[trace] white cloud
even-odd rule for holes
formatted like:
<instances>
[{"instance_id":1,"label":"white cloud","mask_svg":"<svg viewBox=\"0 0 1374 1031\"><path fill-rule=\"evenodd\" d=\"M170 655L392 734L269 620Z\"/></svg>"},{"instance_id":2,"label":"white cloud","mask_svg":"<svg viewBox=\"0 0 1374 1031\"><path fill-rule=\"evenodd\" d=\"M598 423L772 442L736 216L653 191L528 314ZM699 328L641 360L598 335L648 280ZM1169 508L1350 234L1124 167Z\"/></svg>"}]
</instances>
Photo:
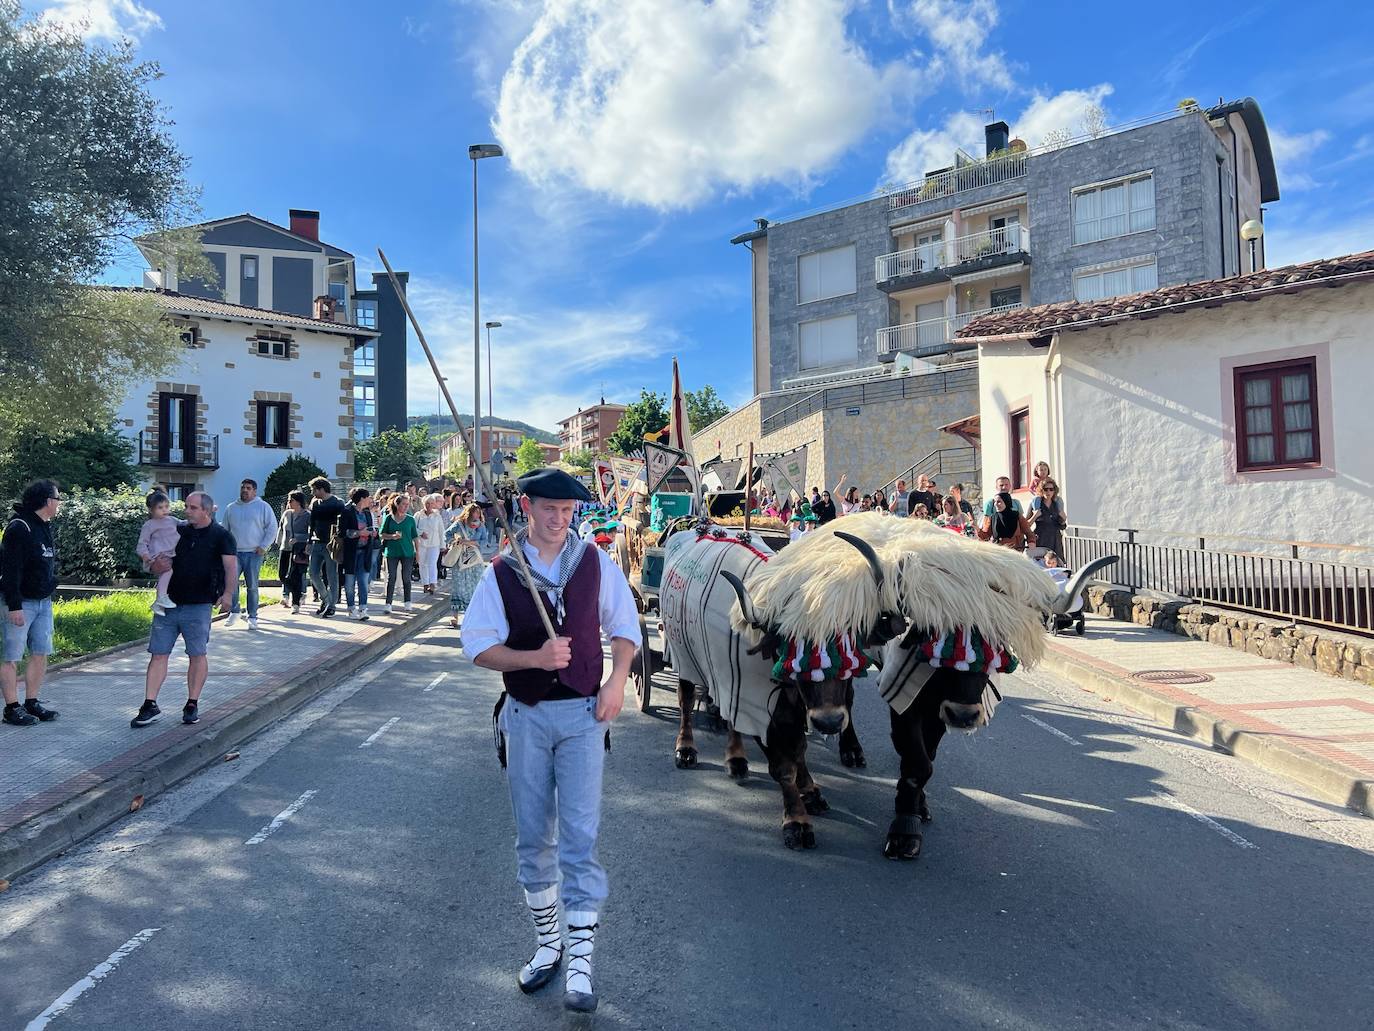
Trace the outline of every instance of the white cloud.
<instances>
[{"instance_id":1,"label":"white cloud","mask_svg":"<svg viewBox=\"0 0 1374 1031\"><path fill-rule=\"evenodd\" d=\"M947 116L940 128L914 130L888 154L883 180L890 185L899 185L919 179L928 171L951 166L957 147L972 155L981 157L985 149L984 126L990 120L982 112L960 111ZM1040 145L1046 133L1065 128L1076 135L1080 132L1084 114L1092 105L1101 105L1114 89L1108 84L1100 84L1087 89L1068 90L1049 96L1037 92L1020 114L1008 120L1013 138L1023 139L1031 149Z\"/></svg>"},{"instance_id":2,"label":"white cloud","mask_svg":"<svg viewBox=\"0 0 1374 1031\"><path fill-rule=\"evenodd\" d=\"M1374 215L1367 214L1351 217L1348 213L1325 223L1294 217L1298 211L1280 211L1266 220L1265 246L1266 264L1271 267L1359 253L1374 249ZM1284 228L1287 222L1295 223L1293 229ZM1280 178L1281 187L1286 185Z\"/></svg>"},{"instance_id":3,"label":"white cloud","mask_svg":"<svg viewBox=\"0 0 1374 1031\"><path fill-rule=\"evenodd\" d=\"M985 53L983 48L1000 18L995 0L917 0L905 6L889 0L889 7L894 23L900 28L915 28L928 37L936 52L936 61L949 66L964 86L983 85L1004 89L1012 88L1011 63L1002 51Z\"/></svg>"},{"instance_id":4,"label":"white cloud","mask_svg":"<svg viewBox=\"0 0 1374 1031\"><path fill-rule=\"evenodd\" d=\"M804 182L827 167L868 129L882 100L883 74L846 32L844 0L637 0L550 0L518 48L502 80L494 126L515 167L540 186L569 181L618 200L665 209L693 205L717 192L751 187L767 181Z\"/></svg>"},{"instance_id":5,"label":"white cloud","mask_svg":"<svg viewBox=\"0 0 1374 1031\"><path fill-rule=\"evenodd\" d=\"M54 4L41 12L39 17L44 22L57 25L79 34L86 40L101 39L115 41L126 38L137 40L151 31L163 27L162 19L152 10L133 0L57 0Z\"/></svg>"},{"instance_id":6,"label":"white cloud","mask_svg":"<svg viewBox=\"0 0 1374 1031\"><path fill-rule=\"evenodd\" d=\"M1331 134L1326 130L1318 129L1305 133L1290 134L1271 128L1269 132L1269 139L1276 166L1280 188L1285 192L1298 192L1316 187L1317 182L1310 172L1306 170L1307 160L1325 143L1330 139Z\"/></svg>"}]
</instances>

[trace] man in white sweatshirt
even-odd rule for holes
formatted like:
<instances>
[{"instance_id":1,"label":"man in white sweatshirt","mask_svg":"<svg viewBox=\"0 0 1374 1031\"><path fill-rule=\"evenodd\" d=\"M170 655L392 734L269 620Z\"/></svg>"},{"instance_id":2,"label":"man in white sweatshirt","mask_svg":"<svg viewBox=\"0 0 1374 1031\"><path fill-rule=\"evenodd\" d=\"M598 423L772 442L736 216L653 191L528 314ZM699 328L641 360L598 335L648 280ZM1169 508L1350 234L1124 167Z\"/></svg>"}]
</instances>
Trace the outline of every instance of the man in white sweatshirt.
<instances>
[{"instance_id":1,"label":"man in white sweatshirt","mask_svg":"<svg viewBox=\"0 0 1374 1031\"><path fill-rule=\"evenodd\" d=\"M278 524L276 515L270 505L257 496L258 486L255 480L246 477L241 483L239 500L228 505L222 517L222 524L233 536L237 544L238 567L246 585L249 629L256 629L259 600L258 582L263 557L276 539ZM231 610L225 625L230 627L237 621L240 609L237 586L234 584Z\"/></svg>"}]
</instances>

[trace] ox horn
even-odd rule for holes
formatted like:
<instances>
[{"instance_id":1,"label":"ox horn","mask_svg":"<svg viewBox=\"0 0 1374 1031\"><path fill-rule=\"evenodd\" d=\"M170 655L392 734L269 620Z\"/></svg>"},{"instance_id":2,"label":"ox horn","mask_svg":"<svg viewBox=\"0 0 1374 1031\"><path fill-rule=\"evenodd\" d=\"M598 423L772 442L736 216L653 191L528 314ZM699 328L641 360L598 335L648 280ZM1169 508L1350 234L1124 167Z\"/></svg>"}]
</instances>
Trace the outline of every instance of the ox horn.
<instances>
[{"instance_id":1,"label":"ox horn","mask_svg":"<svg viewBox=\"0 0 1374 1031\"><path fill-rule=\"evenodd\" d=\"M1099 571L1118 562L1118 556L1110 555L1095 559L1079 569L1051 607L1051 611L1057 614L1066 614L1073 601L1082 591L1088 581Z\"/></svg>"},{"instance_id":2,"label":"ox horn","mask_svg":"<svg viewBox=\"0 0 1374 1031\"><path fill-rule=\"evenodd\" d=\"M718 574L731 586L738 598L741 610L746 621L753 627L761 629L753 602L748 590L741 579L731 571L722 569Z\"/></svg>"},{"instance_id":3,"label":"ox horn","mask_svg":"<svg viewBox=\"0 0 1374 1031\"><path fill-rule=\"evenodd\" d=\"M881 592L884 582L884 572L880 561L874 549L867 541L846 532L837 530L834 535L850 544L860 552L868 563L877 587Z\"/></svg>"}]
</instances>

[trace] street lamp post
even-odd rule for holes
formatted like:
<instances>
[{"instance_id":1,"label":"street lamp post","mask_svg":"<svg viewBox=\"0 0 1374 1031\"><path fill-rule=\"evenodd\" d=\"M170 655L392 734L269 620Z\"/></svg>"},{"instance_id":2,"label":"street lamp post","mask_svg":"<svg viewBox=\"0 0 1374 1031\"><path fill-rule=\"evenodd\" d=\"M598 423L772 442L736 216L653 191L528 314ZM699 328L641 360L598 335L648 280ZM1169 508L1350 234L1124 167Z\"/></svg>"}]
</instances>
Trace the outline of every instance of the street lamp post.
<instances>
[{"instance_id":1,"label":"street lamp post","mask_svg":"<svg viewBox=\"0 0 1374 1031\"><path fill-rule=\"evenodd\" d=\"M498 144L475 144L468 147L468 154L472 162L473 204L473 318L474 340L474 384L473 439L477 454L473 456L474 465L480 463L481 435L480 399L481 395L481 330L479 290L478 214L477 163L480 159L505 156L503 150Z\"/></svg>"},{"instance_id":2,"label":"street lamp post","mask_svg":"<svg viewBox=\"0 0 1374 1031\"><path fill-rule=\"evenodd\" d=\"M502 323L498 321L488 321L484 324L487 331L487 367L488 401L487 417L494 422L493 385L491 339L491 329L501 327Z\"/></svg>"},{"instance_id":3,"label":"street lamp post","mask_svg":"<svg viewBox=\"0 0 1374 1031\"><path fill-rule=\"evenodd\" d=\"M1257 241L1263 236L1264 230L1263 223L1258 220L1252 219L1246 221L1240 228L1240 236L1250 243L1251 268L1252 272L1258 271L1256 255L1256 249Z\"/></svg>"}]
</instances>

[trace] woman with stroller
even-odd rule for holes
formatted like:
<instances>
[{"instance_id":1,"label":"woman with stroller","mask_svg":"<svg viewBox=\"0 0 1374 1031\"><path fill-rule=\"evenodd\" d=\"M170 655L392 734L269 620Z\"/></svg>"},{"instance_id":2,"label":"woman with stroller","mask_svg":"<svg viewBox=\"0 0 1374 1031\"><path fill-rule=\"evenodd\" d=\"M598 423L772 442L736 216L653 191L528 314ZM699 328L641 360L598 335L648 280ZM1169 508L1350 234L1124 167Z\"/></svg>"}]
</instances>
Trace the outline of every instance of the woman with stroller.
<instances>
[{"instance_id":1,"label":"woman with stroller","mask_svg":"<svg viewBox=\"0 0 1374 1031\"><path fill-rule=\"evenodd\" d=\"M1063 503L1059 497L1057 483L1047 475L1039 483L1037 496L1031 501L1029 519L1033 526L1037 545L1055 552L1062 551L1062 532L1068 523Z\"/></svg>"}]
</instances>

